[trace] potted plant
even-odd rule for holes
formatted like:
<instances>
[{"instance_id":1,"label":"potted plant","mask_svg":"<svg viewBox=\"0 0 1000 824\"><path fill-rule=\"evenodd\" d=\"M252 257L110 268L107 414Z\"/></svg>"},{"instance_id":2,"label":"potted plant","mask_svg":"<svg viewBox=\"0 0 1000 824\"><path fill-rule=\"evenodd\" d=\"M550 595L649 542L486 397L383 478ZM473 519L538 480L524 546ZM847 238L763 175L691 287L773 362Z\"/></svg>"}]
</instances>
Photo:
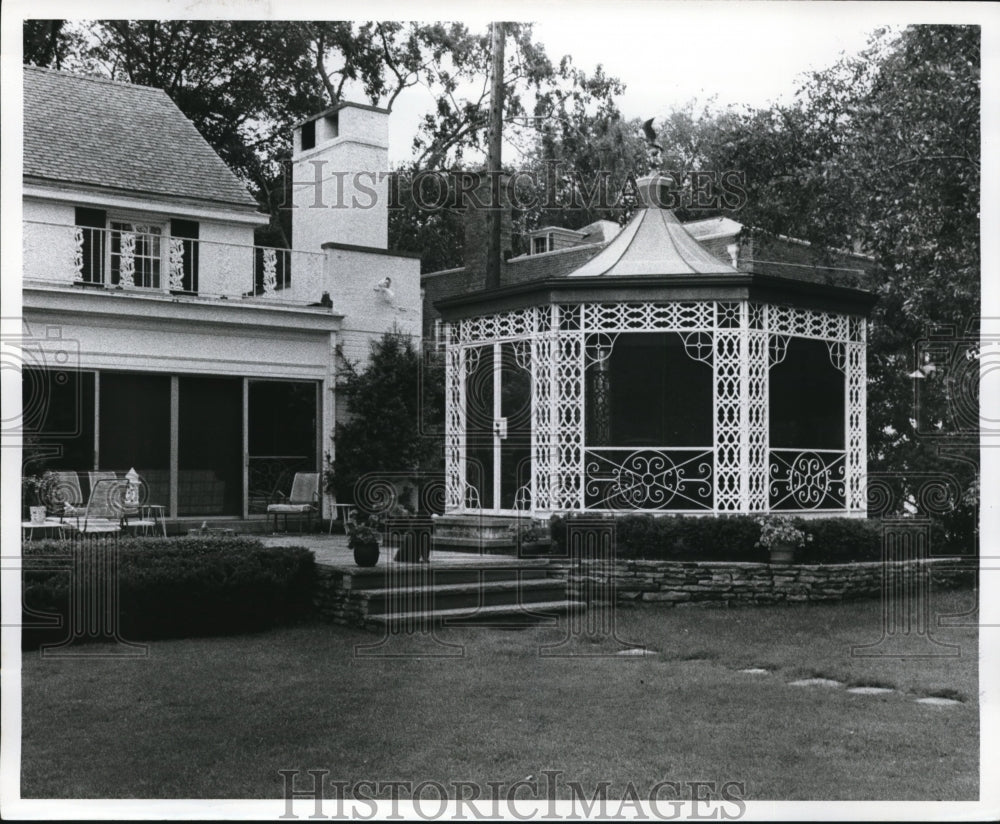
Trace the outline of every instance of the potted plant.
<instances>
[{"instance_id":1,"label":"potted plant","mask_svg":"<svg viewBox=\"0 0 1000 824\"><path fill-rule=\"evenodd\" d=\"M376 565L380 557L379 532L369 523L354 523L349 530L348 546L353 550L354 560L357 565L363 567L372 567Z\"/></svg>"},{"instance_id":2,"label":"potted plant","mask_svg":"<svg viewBox=\"0 0 1000 824\"><path fill-rule=\"evenodd\" d=\"M812 536L797 526L790 516L769 516L761 518L757 521L761 528L760 537L755 546L769 551L771 564L787 564L793 562L796 549L804 547L806 543L812 541Z\"/></svg>"},{"instance_id":3,"label":"potted plant","mask_svg":"<svg viewBox=\"0 0 1000 824\"><path fill-rule=\"evenodd\" d=\"M30 522L36 525L44 524L46 517L46 507L51 502L54 491L58 483L58 476L53 472L47 471L40 475L31 475L22 477L22 501L28 506Z\"/></svg>"}]
</instances>

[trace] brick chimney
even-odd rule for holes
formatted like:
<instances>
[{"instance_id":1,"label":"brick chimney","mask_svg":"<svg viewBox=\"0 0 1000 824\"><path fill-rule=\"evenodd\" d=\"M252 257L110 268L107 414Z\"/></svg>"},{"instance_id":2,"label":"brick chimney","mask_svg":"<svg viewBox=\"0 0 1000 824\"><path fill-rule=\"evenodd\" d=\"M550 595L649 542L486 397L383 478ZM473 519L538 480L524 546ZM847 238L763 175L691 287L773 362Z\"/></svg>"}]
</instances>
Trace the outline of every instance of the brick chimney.
<instances>
[{"instance_id":1,"label":"brick chimney","mask_svg":"<svg viewBox=\"0 0 1000 824\"><path fill-rule=\"evenodd\" d=\"M464 263L468 276L467 283L470 290L485 289L489 225L488 216L494 208L489 177L482 172L475 188L464 196L464 226L465 232ZM501 174L499 196L501 227L501 261L500 268L502 285L505 280L505 263L512 253L512 240L513 234L511 209L508 188L510 176Z\"/></svg>"}]
</instances>

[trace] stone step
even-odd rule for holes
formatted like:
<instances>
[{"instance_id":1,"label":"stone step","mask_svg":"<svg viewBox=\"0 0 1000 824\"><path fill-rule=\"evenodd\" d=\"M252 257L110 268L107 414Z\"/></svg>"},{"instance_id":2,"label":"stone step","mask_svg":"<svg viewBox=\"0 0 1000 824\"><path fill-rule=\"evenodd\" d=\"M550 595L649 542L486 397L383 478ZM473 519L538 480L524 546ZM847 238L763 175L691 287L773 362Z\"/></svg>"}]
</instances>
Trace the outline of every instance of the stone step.
<instances>
[{"instance_id":1,"label":"stone step","mask_svg":"<svg viewBox=\"0 0 1000 824\"><path fill-rule=\"evenodd\" d=\"M450 625L465 624L475 624L487 626L507 626L524 623L535 623L570 611L586 609L584 602L566 599L524 605L516 604L456 608L437 610L428 613L421 610L388 614L367 615L366 622L372 626L407 625L416 627L423 626L429 623Z\"/></svg>"},{"instance_id":2,"label":"stone step","mask_svg":"<svg viewBox=\"0 0 1000 824\"><path fill-rule=\"evenodd\" d=\"M439 566L423 564L384 566L368 569L358 569L345 576L345 587L356 590L395 588L403 586L426 585L442 586L454 584L468 584L488 583L497 581L545 579L551 577L547 563L513 559L502 564L487 564L472 566Z\"/></svg>"},{"instance_id":3,"label":"stone step","mask_svg":"<svg viewBox=\"0 0 1000 824\"><path fill-rule=\"evenodd\" d=\"M368 597L367 616L396 612L435 611L467 607L530 604L540 602L550 602L564 599L567 594L566 582L560 579L545 578L541 579L500 581L482 584L472 583L426 586L416 586L363 591Z\"/></svg>"}]
</instances>

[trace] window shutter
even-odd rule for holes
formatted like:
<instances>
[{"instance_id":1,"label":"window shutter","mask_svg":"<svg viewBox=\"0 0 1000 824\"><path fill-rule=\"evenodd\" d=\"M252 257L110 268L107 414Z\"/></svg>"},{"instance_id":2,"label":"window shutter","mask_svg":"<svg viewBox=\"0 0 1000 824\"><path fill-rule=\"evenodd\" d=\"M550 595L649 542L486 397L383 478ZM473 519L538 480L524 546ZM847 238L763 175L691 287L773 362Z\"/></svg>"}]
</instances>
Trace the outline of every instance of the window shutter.
<instances>
[{"instance_id":1,"label":"window shutter","mask_svg":"<svg viewBox=\"0 0 1000 824\"><path fill-rule=\"evenodd\" d=\"M82 281L86 283L104 284L105 249L106 237L107 215L104 210L84 207L75 207L75 225L83 228L82 237L82 268L79 274Z\"/></svg>"},{"instance_id":2,"label":"window shutter","mask_svg":"<svg viewBox=\"0 0 1000 824\"><path fill-rule=\"evenodd\" d=\"M198 262L199 250L198 246L199 230L199 222L185 219L172 218L170 222L170 233L174 237L183 239L184 254L183 259L183 292L198 293Z\"/></svg>"}]
</instances>

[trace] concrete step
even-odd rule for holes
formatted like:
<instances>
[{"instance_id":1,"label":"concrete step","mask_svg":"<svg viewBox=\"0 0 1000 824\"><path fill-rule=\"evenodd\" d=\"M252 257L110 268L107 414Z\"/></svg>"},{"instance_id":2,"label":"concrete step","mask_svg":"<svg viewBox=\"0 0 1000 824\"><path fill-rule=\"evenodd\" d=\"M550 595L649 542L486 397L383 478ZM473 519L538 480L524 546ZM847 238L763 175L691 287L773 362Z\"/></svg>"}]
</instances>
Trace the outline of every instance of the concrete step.
<instances>
[{"instance_id":1,"label":"concrete step","mask_svg":"<svg viewBox=\"0 0 1000 824\"><path fill-rule=\"evenodd\" d=\"M566 581L554 578L500 581L486 583L466 583L445 585L401 587L366 591L368 596L367 615L420 611L436 611L459 608L525 604L559 601L567 596Z\"/></svg>"},{"instance_id":2,"label":"concrete step","mask_svg":"<svg viewBox=\"0 0 1000 824\"><path fill-rule=\"evenodd\" d=\"M585 609L585 602L565 599L533 603L529 605L509 604L490 606L468 607L434 610L429 613L422 610L384 614L368 615L366 621L373 626L392 626L399 625L419 627L429 624L442 624L446 625L473 624L485 626L507 626L525 623L535 623L567 612Z\"/></svg>"}]
</instances>

